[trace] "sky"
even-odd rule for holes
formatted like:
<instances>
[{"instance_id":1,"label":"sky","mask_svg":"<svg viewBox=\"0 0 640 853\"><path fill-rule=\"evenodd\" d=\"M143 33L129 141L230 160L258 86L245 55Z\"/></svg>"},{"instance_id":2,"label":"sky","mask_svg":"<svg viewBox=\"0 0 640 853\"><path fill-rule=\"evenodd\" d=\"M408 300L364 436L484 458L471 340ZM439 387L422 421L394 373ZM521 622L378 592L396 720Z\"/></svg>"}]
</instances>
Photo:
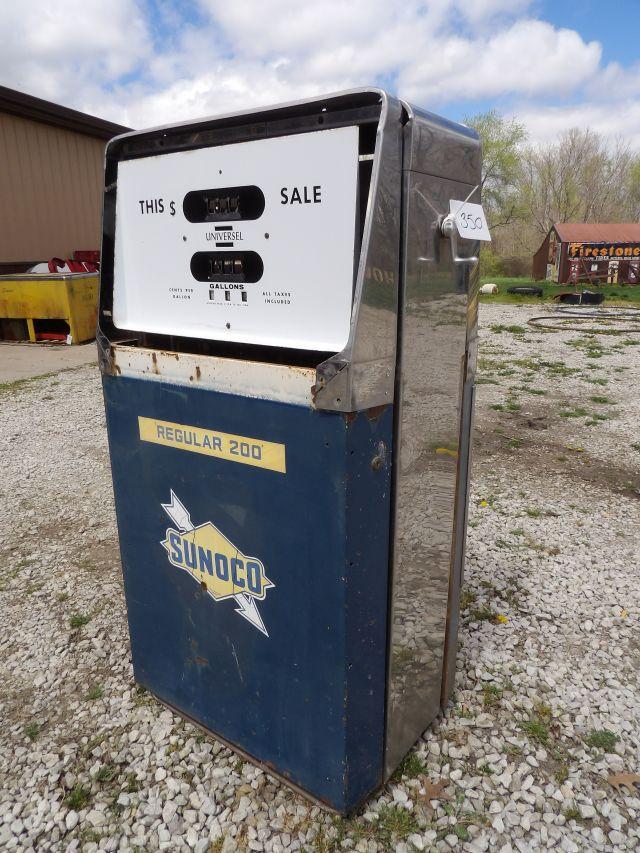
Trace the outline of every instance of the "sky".
<instances>
[{"instance_id":1,"label":"sky","mask_svg":"<svg viewBox=\"0 0 640 853\"><path fill-rule=\"evenodd\" d=\"M424 108L458 121L490 108L523 121L533 142L548 142L570 127L587 126L610 138L624 137L640 151L640 0L445 0L183 0L54 0L24 0L0 3L0 84L135 128L147 127L375 84Z\"/></svg>"}]
</instances>

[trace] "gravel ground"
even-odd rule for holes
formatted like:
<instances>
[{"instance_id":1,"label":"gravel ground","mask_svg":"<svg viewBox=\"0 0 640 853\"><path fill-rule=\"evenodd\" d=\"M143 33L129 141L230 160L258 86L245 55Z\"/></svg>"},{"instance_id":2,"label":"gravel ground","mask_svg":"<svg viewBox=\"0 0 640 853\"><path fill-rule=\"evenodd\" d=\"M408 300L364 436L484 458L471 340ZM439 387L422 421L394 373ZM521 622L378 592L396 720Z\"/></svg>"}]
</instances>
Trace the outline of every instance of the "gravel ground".
<instances>
[{"instance_id":1,"label":"gravel ground","mask_svg":"<svg viewBox=\"0 0 640 853\"><path fill-rule=\"evenodd\" d=\"M640 661L638 539L640 517L640 364L637 360L638 333L591 337L582 332L543 333L526 326L533 309L483 304L467 570L455 700L405 760L402 771L351 820L339 820L314 807L163 708L132 682L101 394L96 367L84 367L13 387L0 386L0 525L0 662L0 848L10 850L305 850L532 850L631 850L640 848L640 791L611 785L611 774L640 774Z\"/></svg>"}]
</instances>

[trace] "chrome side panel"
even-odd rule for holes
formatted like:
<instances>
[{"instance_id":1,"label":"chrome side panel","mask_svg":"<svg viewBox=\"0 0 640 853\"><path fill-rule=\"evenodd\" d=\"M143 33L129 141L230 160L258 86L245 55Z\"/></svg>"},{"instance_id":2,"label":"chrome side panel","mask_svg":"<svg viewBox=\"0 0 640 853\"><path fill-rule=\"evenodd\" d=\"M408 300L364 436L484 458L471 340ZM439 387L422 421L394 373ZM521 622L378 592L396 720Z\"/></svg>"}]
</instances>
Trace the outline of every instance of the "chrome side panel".
<instances>
[{"instance_id":1,"label":"chrome side panel","mask_svg":"<svg viewBox=\"0 0 640 853\"><path fill-rule=\"evenodd\" d=\"M399 266L402 148L402 108L399 101L382 93L382 108L376 139L373 170L353 302L349 340L344 349L318 366L315 390L315 407L322 410L349 412L358 411L394 402Z\"/></svg>"},{"instance_id":2,"label":"chrome side panel","mask_svg":"<svg viewBox=\"0 0 640 853\"><path fill-rule=\"evenodd\" d=\"M481 158L481 150L475 131L402 102L409 115L409 127L411 131L405 138L404 168L408 170L456 180L474 186L480 182Z\"/></svg>"},{"instance_id":3,"label":"chrome side panel","mask_svg":"<svg viewBox=\"0 0 640 853\"><path fill-rule=\"evenodd\" d=\"M404 259L401 292L398 381L396 395L397 421L396 431L395 516L392 575L385 772L388 776L441 708L453 685L457 644L458 607L465 538L469 450L477 310L477 265L453 263L450 241L439 233L439 219L449 212L449 199L465 199L479 181L479 142L459 131L452 150L446 155L450 133L448 126L440 134L430 119L406 130L405 164L430 166L429 151L438 170L435 176L407 170L404 177ZM460 248L469 256L477 254L479 244L463 241ZM443 177L441 171L468 176L469 183ZM429 150L421 152L418 145L429 139ZM455 160L462 151L464 163L458 168ZM477 165L477 173L466 169L470 161ZM479 201L478 190L470 200Z\"/></svg>"}]
</instances>

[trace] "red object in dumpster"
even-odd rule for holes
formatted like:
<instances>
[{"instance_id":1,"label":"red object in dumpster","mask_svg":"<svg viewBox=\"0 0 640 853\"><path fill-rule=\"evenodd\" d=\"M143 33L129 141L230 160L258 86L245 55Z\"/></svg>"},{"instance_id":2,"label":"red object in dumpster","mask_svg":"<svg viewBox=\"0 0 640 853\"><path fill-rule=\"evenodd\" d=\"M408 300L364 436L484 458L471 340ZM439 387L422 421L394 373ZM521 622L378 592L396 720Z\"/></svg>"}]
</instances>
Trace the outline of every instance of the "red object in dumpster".
<instances>
[{"instance_id":1,"label":"red object in dumpster","mask_svg":"<svg viewBox=\"0 0 640 853\"><path fill-rule=\"evenodd\" d=\"M40 333L36 333L36 341L58 341L65 342L67 338L67 335L63 333L47 332L42 332Z\"/></svg>"},{"instance_id":2,"label":"red object in dumpster","mask_svg":"<svg viewBox=\"0 0 640 853\"><path fill-rule=\"evenodd\" d=\"M73 258L78 261L87 262L94 264L99 265L100 259L100 250L75 250L73 254Z\"/></svg>"},{"instance_id":3,"label":"red object in dumpster","mask_svg":"<svg viewBox=\"0 0 640 853\"><path fill-rule=\"evenodd\" d=\"M60 271L76 273L97 272L99 266L96 262L88 260L68 259L64 260L60 258L54 257L48 261L49 272L56 273Z\"/></svg>"}]
</instances>

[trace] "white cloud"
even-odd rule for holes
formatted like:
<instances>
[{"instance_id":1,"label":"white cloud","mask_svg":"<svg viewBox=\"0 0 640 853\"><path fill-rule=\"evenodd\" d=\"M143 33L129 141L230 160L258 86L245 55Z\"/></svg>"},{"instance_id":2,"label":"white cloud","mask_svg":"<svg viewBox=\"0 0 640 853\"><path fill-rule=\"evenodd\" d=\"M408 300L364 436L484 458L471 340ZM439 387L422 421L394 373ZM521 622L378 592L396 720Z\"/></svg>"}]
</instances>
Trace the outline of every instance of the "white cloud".
<instances>
[{"instance_id":1,"label":"white cloud","mask_svg":"<svg viewBox=\"0 0 640 853\"><path fill-rule=\"evenodd\" d=\"M476 98L518 93L525 95L548 94L554 96L566 94L589 79L598 71L602 47L596 42L586 44L575 31L554 29L550 24L540 21L522 20L488 38L475 40L452 36L441 41L437 52L427 54L423 60L415 62L401 71L398 87L410 97L424 97L441 102L448 99Z\"/></svg>"},{"instance_id":2,"label":"white cloud","mask_svg":"<svg viewBox=\"0 0 640 853\"><path fill-rule=\"evenodd\" d=\"M576 30L562 29L532 16L533 0L248 0L196 0L184 6L163 0L153 4L140 0L61 0L47 7L37 0L25 0L19 5L0 4L0 31L3 35L0 78L7 85L139 128L380 82L417 104L447 113L447 102L466 103L498 101L503 110L516 103L537 139L583 121L584 108L548 106L561 100L594 102L588 111L598 128L607 128L612 100L624 105L622 133L639 134L640 68L601 64L601 45L585 41ZM598 108L597 98L607 96L607 107Z\"/></svg>"},{"instance_id":3,"label":"white cloud","mask_svg":"<svg viewBox=\"0 0 640 853\"><path fill-rule=\"evenodd\" d=\"M619 138L623 138L640 151L640 100L628 99L617 101L613 113L611 100L603 100L597 101L584 101L568 106L552 107L525 105L516 111L517 118L526 125L532 142L537 143L551 142L561 133L572 127L588 128L613 142Z\"/></svg>"},{"instance_id":4,"label":"white cloud","mask_svg":"<svg viewBox=\"0 0 640 853\"><path fill-rule=\"evenodd\" d=\"M147 23L135 0L62 0L52 3L43 3L38 0L0 3L0 29L2 48L0 55L0 77L4 84L42 97L73 104L81 101L85 92L101 88L115 79L134 71L139 63L149 56L151 45Z\"/></svg>"}]
</instances>

